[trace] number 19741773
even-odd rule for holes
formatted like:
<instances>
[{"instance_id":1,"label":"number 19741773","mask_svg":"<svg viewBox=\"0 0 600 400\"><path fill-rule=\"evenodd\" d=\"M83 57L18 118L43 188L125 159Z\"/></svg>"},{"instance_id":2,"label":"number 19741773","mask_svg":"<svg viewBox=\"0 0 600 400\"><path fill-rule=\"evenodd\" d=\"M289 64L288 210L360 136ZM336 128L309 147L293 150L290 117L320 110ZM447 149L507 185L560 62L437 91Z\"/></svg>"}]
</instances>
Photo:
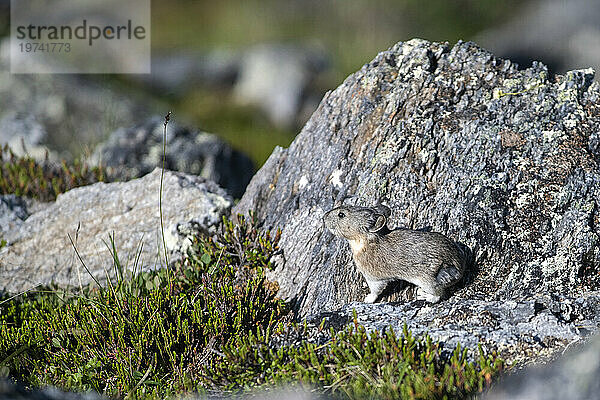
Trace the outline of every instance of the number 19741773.
<instances>
[{"instance_id":1,"label":"number 19741773","mask_svg":"<svg viewBox=\"0 0 600 400\"><path fill-rule=\"evenodd\" d=\"M62 52L67 53L71 51L71 44L69 43L54 42L48 43L27 42L23 43L19 43L19 48L22 53L40 52L55 53L60 53Z\"/></svg>"}]
</instances>

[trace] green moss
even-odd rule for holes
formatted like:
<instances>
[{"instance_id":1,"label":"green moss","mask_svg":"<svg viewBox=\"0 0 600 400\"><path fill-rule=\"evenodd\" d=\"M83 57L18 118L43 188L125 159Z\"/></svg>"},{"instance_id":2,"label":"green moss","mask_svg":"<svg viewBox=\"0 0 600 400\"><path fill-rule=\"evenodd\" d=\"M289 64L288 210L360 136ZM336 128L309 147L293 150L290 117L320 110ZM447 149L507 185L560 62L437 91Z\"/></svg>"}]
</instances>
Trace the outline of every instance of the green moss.
<instances>
[{"instance_id":1,"label":"green moss","mask_svg":"<svg viewBox=\"0 0 600 400\"><path fill-rule=\"evenodd\" d=\"M400 337L391 332L369 334L357 323L339 332L329 331L327 343L315 344L306 327L294 325L288 306L275 296L277 287L266 280L265 273L271 266L269 261L276 252L279 236L257 230L253 221L240 218L238 225L226 220L214 238L200 237L194 243L188 257L174 269L138 273L126 280L124 269L115 253L114 272L118 279L104 288L86 288L81 292L49 288L0 301L0 375L8 375L21 380L33 387L51 384L67 390L94 390L115 398L161 398L193 391L205 393L229 393L285 383L299 383L313 390L347 398L461 398L482 390L503 367L502 362L493 356L482 356L477 363L467 362L464 351L458 347L450 357L442 355L439 345L426 338L415 339L406 329ZM285 339L293 332L299 333L295 345L287 344Z\"/></svg>"},{"instance_id":2,"label":"green moss","mask_svg":"<svg viewBox=\"0 0 600 400\"><path fill-rule=\"evenodd\" d=\"M57 195L73 188L105 180L105 175L103 169L99 167L90 167L83 163L76 161L70 165L63 161L60 165L55 165L48 162L40 163L30 157L21 157L16 155L8 146L0 147L0 194L13 194L37 199L43 201L53 201Z\"/></svg>"}]
</instances>

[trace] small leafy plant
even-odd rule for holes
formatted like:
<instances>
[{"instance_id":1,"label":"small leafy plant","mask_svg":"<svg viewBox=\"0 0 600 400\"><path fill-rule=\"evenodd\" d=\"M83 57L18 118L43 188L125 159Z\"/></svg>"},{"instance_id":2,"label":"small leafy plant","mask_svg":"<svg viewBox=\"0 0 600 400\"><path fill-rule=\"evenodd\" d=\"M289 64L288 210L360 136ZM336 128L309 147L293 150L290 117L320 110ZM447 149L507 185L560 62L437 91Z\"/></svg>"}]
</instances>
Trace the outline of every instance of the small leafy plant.
<instances>
[{"instance_id":1,"label":"small leafy plant","mask_svg":"<svg viewBox=\"0 0 600 400\"><path fill-rule=\"evenodd\" d=\"M271 239L269 233L261 234L242 218L239 225L224 224L224 231L217 235L225 244L220 244L207 237L199 238L194 245L203 252L182 264L174 271L161 270L142 272L128 280L115 251L114 256L117 281L101 288L87 288L81 293L63 291L53 288L27 293L18 298L0 303L0 372L22 380L33 386L52 384L68 390L94 390L116 398L128 396L157 398L196 389L190 378L189 368L214 356L213 350L246 336L258 328L268 330L288 312L283 302L275 298L275 293L265 282L264 271L270 267L268 260L271 252L276 250L276 240Z\"/></svg>"},{"instance_id":2,"label":"small leafy plant","mask_svg":"<svg viewBox=\"0 0 600 400\"><path fill-rule=\"evenodd\" d=\"M449 358L442 356L441 347L427 336L415 339L405 327L402 336L398 336L392 331L367 333L363 327L355 323L338 332L330 331L331 341L323 346L311 341L304 341L298 346L273 347L265 336L250 334L234 347L230 345L225 346L222 357L207 369L205 376L215 386L234 390L250 386L269 386L302 383L308 391L316 389L337 398L426 399L465 398L490 386L492 378L504 369L503 362L494 356L485 356L481 348L478 362L467 362L467 350L457 346Z\"/></svg>"},{"instance_id":3,"label":"small leafy plant","mask_svg":"<svg viewBox=\"0 0 600 400\"><path fill-rule=\"evenodd\" d=\"M58 165L51 163L47 160L40 163L30 157L17 156L7 145L0 147L0 194L13 194L37 199L43 201L53 201L57 195L73 188L105 180L105 174L102 167L91 167L77 160L70 166L64 161Z\"/></svg>"}]
</instances>

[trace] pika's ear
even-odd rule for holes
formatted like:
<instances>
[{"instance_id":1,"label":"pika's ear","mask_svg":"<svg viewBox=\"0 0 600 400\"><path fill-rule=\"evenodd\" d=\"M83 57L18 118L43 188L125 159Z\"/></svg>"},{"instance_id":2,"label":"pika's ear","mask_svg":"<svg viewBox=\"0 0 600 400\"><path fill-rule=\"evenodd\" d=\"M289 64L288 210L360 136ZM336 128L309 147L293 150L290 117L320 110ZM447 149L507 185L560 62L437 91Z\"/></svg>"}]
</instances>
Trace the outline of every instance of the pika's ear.
<instances>
[{"instance_id":1,"label":"pika's ear","mask_svg":"<svg viewBox=\"0 0 600 400\"><path fill-rule=\"evenodd\" d=\"M375 233L382 229L386 226L387 219L385 215L381 214L376 214L376 219L372 226L369 228L369 232Z\"/></svg>"},{"instance_id":2,"label":"pika's ear","mask_svg":"<svg viewBox=\"0 0 600 400\"><path fill-rule=\"evenodd\" d=\"M391 211L390 208L385 205L381 204L379 204L373 208L377 211L377 213L384 215L387 219L391 215Z\"/></svg>"}]
</instances>

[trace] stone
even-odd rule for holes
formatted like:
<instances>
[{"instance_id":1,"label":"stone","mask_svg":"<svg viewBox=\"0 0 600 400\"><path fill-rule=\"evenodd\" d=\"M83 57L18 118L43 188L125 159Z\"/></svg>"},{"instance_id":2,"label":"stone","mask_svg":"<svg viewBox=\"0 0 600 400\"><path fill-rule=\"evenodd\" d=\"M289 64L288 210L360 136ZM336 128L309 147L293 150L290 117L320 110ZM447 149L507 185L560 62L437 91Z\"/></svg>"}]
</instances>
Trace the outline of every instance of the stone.
<instances>
[{"instance_id":1,"label":"stone","mask_svg":"<svg viewBox=\"0 0 600 400\"><path fill-rule=\"evenodd\" d=\"M503 399L522 400L560 400L564 399L577 400L590 400L597 399L600 392L600 348L600 336L595 336L583 345L575 346L561 358L550 364L543 366L533 366L503 379L487 393L480 397L486 400L499 400Z\"/></svg>"},{"instance_id":2,"label":"stone","mask_svg":"<svg viewBox=\"0 0 600 400\"><path fill-rule=\"evenodd\" d=\"M105 281L114 268L110 250L112 235L121 263L126 271L147 271L165 266L159 210L159 193L161 170L156 169L148 175L128 182L110 183L100 183L73 189L58 196L56 201L25 219L17 231L12 231L10 244L0 250L0 290L15 292L29 289L37 285L54 283L63 286L80 286L94 281L80 261L69 238L71 237L78 252L90 273L100 282ZM199 231L211 233L229 211L233 200L215 183L196 176L165 171L163 186L163 215L168 252L176 254L185 251L187 236L179 234L181 227L192 226Z\"/></svg>"},{"instance_id":3,"label":"stone","mask_svg":"<svg viewBox=\"0 0 600 400\"><path fill-rule=\"evenodd\" d=\"M553 357L558 348L582 341L600 324L600 316L597 312L600 306L600 292L595 291L576 298L557 296L540 295L528 300L492 300L451 298L444 302L434 305L418 301L399 303L368 304L355 302L346 305L335 311L320 313L312 316L308 319L317 326L324 318L327 326L341 329L348 323L353 323L354 311L357 315L357 322L364 326L369 332L376 331L383 332L390 328L397 332L402 332L405 324L412 334L417 335L427 334L435 341L439 341L443 348L443 353L449 355L459 344L468 350L468 356L471 361L479 360L478 346L480 343L486 352L495 351L503 358L517 365L529 364L533 361L547 360Z\"/></svg>"},{"instance_id":4,"label":"stone","mask_svg":"<svg viewBox=\"0 0 600 400\"><path fill-rule=\"evenodd\" d=\"M392 209L389 226L438 231L469 247L474 255L474 265L452 298L472 307L474 300L491 307L505 301L515 301L518 307L529 307L535 296L553 294L578 298L600 288L599 210L600 188L598 137L600 130L600 89L591 69L571 71L563 76L551 76L543 63L521 71L515 63L497 58L473 43L460 42L453 46L416 39L399 43L383 52L327 95L288 149L277 148L254 178L233 213L254 212L263 228L282 228L281 253L269 277L279 283L279 296L290 301L301 317L337 310L363 298L368 292L365 281L355 269L347 243L322 229L322 214L340 203L372 205L382 201ZM381 301L412 301L413 286L397 283ZM440 313L447 304L429 306ZM556 350L561 344L549 344L550 350Z\"/></svg>"},{"instance_id":5,"label":"stone","mask_svg":"<svg viewBox=\"0 0 600 400\"><path fill-rule=\"evenodd\" d=\"M315 49L277 44L263 44L251 48L243 55L239 69L239 74L233 89L234 97L239 104L256 106L264 112L272 123L281 128L290 129L303 122L302 117L307 113L306 108L316 106L321 93L314 89L314 84L319 76L325 72L328 67L328 60L323 53Z\"/></svg>"},{"instance_id":6,"label":"stone","mask_svg":"<svg viewBox=\"0 0 600 400\"><path fill-rule=\"evenodd\" d=\"M201 176L214 181L227 190L236 198L241 197L254 172L254 165L249 157L236 150L215 135L181 126L171 122L167 128L167 140L165 168L173 170ZM92 156L90 162L105 166L110 179L126 180L142 176L162 165L163 145L163 118L157 116L128 129L123 128L116 130L107 141L99 145Z\"/></svg>"}]
</instances>

